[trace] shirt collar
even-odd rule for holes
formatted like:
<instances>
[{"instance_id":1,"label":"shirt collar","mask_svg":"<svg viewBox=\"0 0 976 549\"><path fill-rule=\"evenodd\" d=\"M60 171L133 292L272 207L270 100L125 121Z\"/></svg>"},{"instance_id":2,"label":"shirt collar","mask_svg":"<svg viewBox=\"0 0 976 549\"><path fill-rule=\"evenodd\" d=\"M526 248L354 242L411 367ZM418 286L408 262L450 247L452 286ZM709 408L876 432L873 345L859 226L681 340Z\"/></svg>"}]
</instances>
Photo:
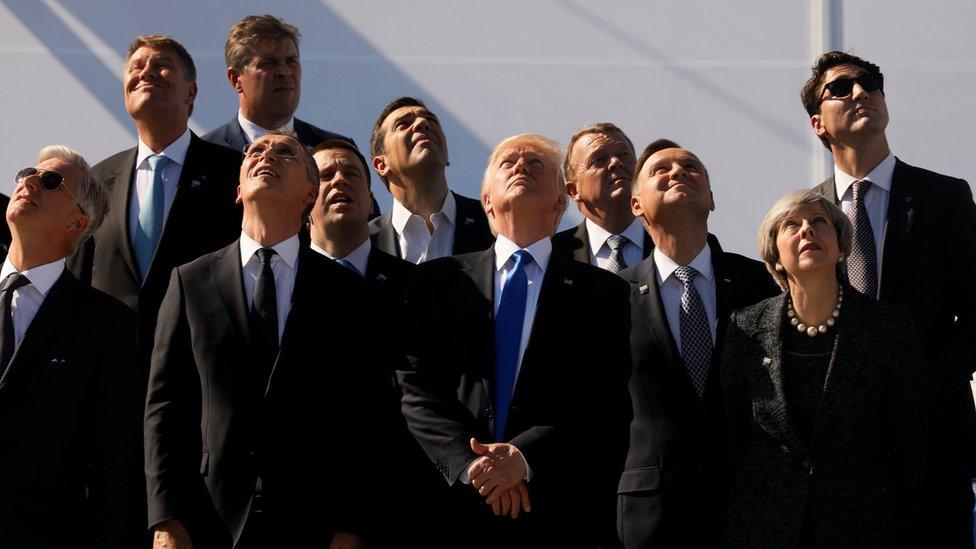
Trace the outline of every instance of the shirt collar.
<instances>
[{"instance_id":1,"label":"shirt collar","mask_svg":"<svg viewBox=\"0 0 976 549\"><path fill-rule=\"evenodd\" d=\"M689 264L688 266L693 268L710 283L713 280L714 274L711 258L710 246L706 242L703 248ZM655 265L660 276L662 282L666 282L676 269L680 267L677 263L663 253L659 248L655 247L653 252Z\"/></svg>"},{"instance_id":2,"label":"shirt collar","mask_svg":"<svg viewBox=\"0 0 976 549\"><path fill-rule=\"evenodd\" d=\"M40 292L44 297L59 278L65 269L65 259L62 258L55 261L28 269L19 273L27 277L31 285ZM18 272L8 257L4 260L2 268L0 268L0 280L5 280L8 275Z\"/></svg>"},{"instance_id":3,"label":"shirt collar","mask_svg":"<svg viewBox=\"0 0 976 549\"><path fill-rule=\"evenodd\" d=\"M336 257L332 255L319 246L314 242L310 242L310 248L314 251L332 260L344 259L350 262L358 270L361 275L365 275L369 256L371 249L371 239L367 237L362 244L354 250L342 258Z\"/></svg>"},{"instance_id":4,"label":"shirt collar","mask_svg":"<svg viewBox=\"0 0 976 549\"><path fill-rule=\"evenodd\" d=\"M594 254L604 246L611 233L599 225L586 217L585 221L590 247ZM632 243L636 245L643 251L644 235L644 229L642 224L639 219L635 218L631 224L620 234L626 237Z\"/></svg>"},{"instance_id":5,"label":"shirt collar","mask_svg":"<svg viewBox=\"0 0 976 549\"><path fill-rule=\"evenodd\" d=\"M286 130L290 132L294 132L294 117L292 116L282 127L269 130L245 118L242 112L239 109L238 116L238 121L248 140L248 143L252 143L259 138L274 130Z\"/></svg>"},{"instance_id":6,"label":"shirt collar","mask_svg":"<svg viewBox=\"0 0 976 549\"><path fill-rule=\"evenodd\" d=\"M409 210L394 198L391 215L391 221L397 233L401 234L403 233L407 223L412 216L416 215ZM455 225L456 213L457 207L453 192L448 191L441 208L437 213L441 213L445 217L452 227Z\"/></svg>"},{"instance_id":7,"label":"shirt collar","mask_svg":"<svg viewBox=\"0 0 976 549\"><path fill-rule=\"evenodd\" d=\"M166 157L171 161L182 167L184 164L191 138L191 133L188 128L181 136L174 141L158 154ZM136 167L142 167L148 157L157 154L147 145L139 139Z\"/></svg>"},{"instance_id":8,"label":"shirt collar","mask_svg":"<svg viewBox=\"0 0 976 549\"><path fill-rule=\"evenodd\" d=\"M863 178L865 180L870 180L873 185L877 186L890 193L896 159L893 154L889 153L889 155ZM843 198L846 193L853 183L859 179L845 173L835 164L834 169L834 175L836 191L838 198Z\"/></svg>"},{"instance_id":9,"label":"shirt collar","mask_svg":"<svg viewBox=\"0 0 976 549\"><path fill-rule=\"evenodd\" d=\"M294 270L298 255L300 244L297 232L296 234L282 241L270 246L285 263L290 268ZM242 267L246 266L257 250L263 247L242 231L240 241L241 263Z\"/></svg>"},{"instance_id":10,"label":"shirt collar","mask_svg":"<svg viewBox=\"0 0 976 549\"><path fill-rule=\"evenodd\" d=\"M542 272L546 272L552 249L551 239L547 236L523 248L533 256L534 263L538 265ZM514 253L521 248L503 235L498 234L494 245L496 271L501 271Z\"/></svg>"}]
</instances>

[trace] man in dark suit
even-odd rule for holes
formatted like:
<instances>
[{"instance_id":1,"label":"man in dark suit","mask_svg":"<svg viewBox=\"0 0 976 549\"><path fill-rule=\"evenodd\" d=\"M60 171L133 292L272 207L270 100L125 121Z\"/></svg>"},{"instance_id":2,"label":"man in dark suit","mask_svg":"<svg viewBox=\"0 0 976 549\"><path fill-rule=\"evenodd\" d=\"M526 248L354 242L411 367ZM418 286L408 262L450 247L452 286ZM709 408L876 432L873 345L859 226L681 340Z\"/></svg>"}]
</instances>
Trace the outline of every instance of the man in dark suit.
<instances>
[{"instance_id":1,"label":"man in dark suit","mask_svg":"<svg viewBox=\"0 0 976 549\"><path fill-rule=\"evenodd\" d=\"M585 220L577 226L558 233L553 237L553 246L563 255L617 273L629 266L635 265L650 254L653 242L638 219L632 213L630 203L630 188L636 160L633 144L620 128L613 124L604 122L586 126L573 135L566 150L563 169L566 180L566 192L577 204Z\"/></svg>"},{"instance_id":2,"label":"man in dark suit","mask_svg":"<svg viewBox=\"0 0 976 549\"><path fill-rule=\"evenodd\" d=\"M931 402L930 442L925 489L922 501L924 543L931 547L973 548L973 493L970 482L976 474L976 413L969 382L976 367L972 355L976 342L976 288L971 281L976 270L976 208L967 182L912 166L891 155L885 132L889 118L883 88L883 76L878 66L850 54L834 51L822 55L813 66L812 75L800 93L814 131L834 156L834 175L819 186L822 193L839 203L854 224L854 245L847 264L850 282L858 291L910 310L925 351Z\"/></svg>"},{"instance_id":3,"label":"man in dark suit","mask_svg":"<svg viewBox=\"0 0 976 549\"><path fill-rule=\"evenodd\" d=\"M725 327L731 311L777 294L777 288L762 263L722 250L716 238L709 236L707 221L715 206L707 171L697 156L670 140L660 139L649 144L638 159L631 203L634 211L657 244L649 258L620 274L631 283L631 342L633 365L630 387L634 415L630 431L630 445L625 468L618 486L618 526L624 548L719 547L731 472L719 363Z\"/></svg>"},{"instance_id":4,"label":"man in dark suit","mask_svg":"<svg viewBox=\"0 0 976 549\"><path fill-rule=\"evenodd\" d=\"M461 196L448 189L445 172L449 162L446 137L437 118L422 101L411 97L401 97L393 100L385 107L373 126L370 143L372 165L393 197L393 208L371 222L371 228L376 246L381 250L415 264L440 257L483 250L491 246L493 238L486 218L478 201Z\"/></svg>"},{"instance_id":5,"label":"man in dark suit","mask_svg":"<svg viewBox=\"0 0 976 549\"><path fill-rule=\"evenodd\" d=\"M16 189L5 216L12 230L12 243L0 272L0 479L0 538L2 546L53 549L71 546L121 548L132 547L133 535L141 532L144 519L133 506L133 498L142 496L142 489L134 490L139 478L139 414L142 394L135 355L132 312L114 299L80 282L65 268L65 259L79 240L100 224L108 207L107 195L81 155L64 146L50 146L41 151L37 166L18 172Z\"/></svg>"},{"instance_id":6,"label":"man in dark suit","mask_svg":"<svg viewBox=\"0 0 976 549\"><path fill-rule=\"evenodd\" d=\"M408 295L408 368L398 373L403 389L403 411L411 431L452 488L452 513L444 518L439 531L444 547L597 547L613 542L613 492L624 458L630 409L625 386L629 369L627 285L620 278L552 252L551 236L566 205L557 145L543 136L524 134L501 141L490 156L482 187L482 202L498 238L491 249L420 264ZM600 320L601 330L580 333L576 321L581 311Z\"/></svg>"},{"instance_id":7,"label":"man in dark suit","mask_svg":"<svg viewBox=\"0 0 976 549\"><path fill-rule=\"evenodd\" d=\"M138 348L144 376L148 369L157 312L172 268L232 242L240 232L241 210L235 203L235 190L241 154L201 140L188 129L187 124L197 91L195 65L184 47L168 36L139 36L131 43L125 62L124 86L125 106L135 123L139 138L138 146L109 157L93 167L94 177L108 188L111 210L106 220L69 260L69 267L78 278L115 297L133 309L138 315Z\"/></svg>"},{"instance_id":8,"label":"man in dark suit","mask_svg":"<svg viewBox=\"0 0 976 549\"><path fill-rule=\"evenodd\" d=\"M362 355L368 344L366 298L362 281L349 270L298 243L303 214L315 201L319 186L314 162L295 137L274 131L251 144L242 165L238 195L244 207L243 230L237 242L174 270L160 314L146 406L146 467L149 489L149 515L157 547L210 547L218 548L325 547L331 542L343 547L361 547L362 538L351 532L366 528L365 497L372 494L371 479L378 476L373 460L380 452L371 441L385 439L370 420L384 403L374 389L384 384L378 365Z\"/></svg>"}]
</instances>

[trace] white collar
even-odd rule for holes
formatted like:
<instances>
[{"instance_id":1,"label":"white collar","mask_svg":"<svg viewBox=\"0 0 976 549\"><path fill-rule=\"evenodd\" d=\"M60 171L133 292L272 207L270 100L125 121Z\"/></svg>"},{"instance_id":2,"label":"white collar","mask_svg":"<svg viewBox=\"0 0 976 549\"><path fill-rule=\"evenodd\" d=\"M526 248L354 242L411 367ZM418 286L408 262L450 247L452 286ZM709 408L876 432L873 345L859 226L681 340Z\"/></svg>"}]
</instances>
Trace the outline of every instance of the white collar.
<instances>
[{"instance_id":1,"label":"white collar","mask_svg":"<svg viewBox=\"0 0 976 549\"><path fill-rule=\"evenodd\" d=\"M394 228L398 234L403 234L406 225L409 220L414 214L394 198L391 215L391 221ZM446 195L442 206L439 212L444 215L452 227L455 225L457 207L453 192L449 191Z\"/></svg>"},{"instance_id":2,"label":"white collar","mask_svg":"<svg viewBox=\"0 0 976 549\"><path fill-rule=\"evenodd\" d=\"M363 243L351 252L341 258L333 256L315 243L314 241L310 243L310 248L314 251L332 260L344 259L352 264L359 271L361 275L365 276L369 256L371 249L371 239L367 237Z\"/></svg>"},{"instance_id":3,"label":"white collar","mask_svg":"<svg viewBox=\"0 0 976 549\"><path fill-rule=\"evenodd\" d=\"M299 239L297 233L296 234L280 242L268 247L273 249L282 260L284 260L288 267L294 269L299 252ZM250 237L242 231L240 238L241 266L246 266L258 249L264 247Z\"/></svg>"},{"instance_id":4,"label":"white collar","mask_svg":"<svg viewBox=\"0 0 976 549\"><path fill-rule=\"evenodd\" d=\"M31 285L40 292L42 296L46 296L51 288L60 277L65 268L65 259L62 258L52 262L21 271L20 274L27 277ZM8 275L18 272L8 257L4 260L2 268L0 268L0 280L5 280Z\"/></svg>"},{"instance_id":5,"label":"white collar","mask_svg":"<svg viewBox=\"0 0 976 549\"><path fill-rule=\"evenodd\" d=\"M191 132L187 128L182 135L170 144L162 151L158 154L167 158L171 161L182 167L184 164L191 138ZM147 145L140 139L138 145L137 160L136 164L137 168L143 165L147 158L157 154Z\"/></svg>"},{"instance_id":6,"label":"white collar","mask_svg":"<svg viewBox=\"0 0 976 549\"><path fill-rule=\"evenodd\" d=\"M612 234L598 224L586 217L585 221L590 247L594 254L601 249ZM636 245L643 251L644 237L644 229L642 224L639 219L635 218L632 223L625 228L620 234L624 236L632 243Z\"/></svg>"},{"instance_id":7,"label":"white collar","mask_svg":"<svg viewBox=\"0 0 976 549\"><path fill-rule=\"evenodd\" d=\"M714 273L711 258L710 246L706 242L703 248L688 265L694 269L709 282L713 281ZM676 269L680 267L677 263L660 251L660 248L655 247L653 252L655 265L660 276L661 282L666 282Z\"/></svg>"},{"instance_id":8,"label":"white collar","mask_svg":"<svg viewBox=\"0 0 976 549\"><path fill-rule=\"evenodd\" d=\"M494 246L496 271L501 271L513 254L521 248L502 234L498 234ZM523 248L531 254L536 264L544 273L548 265L552 249L551 239L547 236Z\"/></svg>"},{"instance_id":9,"label":"white collar","mask_svg":"<svg viewBox=\"0 0 976 549\"><path fill-rule=\"evenodd\" d=\"M274 130L286 130L294 133L294 117L292 116L282 127L274 129L267 129L251 121L244 117L243 113L239 109L238 116L238 121L248 140L248 143L252 143L261 137Z\"/></svg>"},{"instance_id":10,"label":"white collar","mask_svg":"<svg viewBox=\"0 0 976 549\"><path fill-rule=\"evenodd\" d=\"M868 173L863 179L871 181L872 184L879 187L884 190L890 193L896 160L893 154L889 153L887 157ZM835 164L834 169L834 175L837 197L842 199L853 183L858 179L842 171Z\"/></svg>"}]
</instances>

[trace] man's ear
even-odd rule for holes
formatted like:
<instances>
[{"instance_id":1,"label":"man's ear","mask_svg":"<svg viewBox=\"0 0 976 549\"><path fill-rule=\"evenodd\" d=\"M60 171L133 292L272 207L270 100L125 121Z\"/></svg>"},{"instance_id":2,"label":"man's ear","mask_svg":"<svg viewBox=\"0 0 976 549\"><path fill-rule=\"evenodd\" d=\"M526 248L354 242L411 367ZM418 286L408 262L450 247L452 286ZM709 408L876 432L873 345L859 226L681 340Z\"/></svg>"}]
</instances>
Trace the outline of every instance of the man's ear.
<instances>
[{"instance_id":1,"label":"man's ear","mask_svg":"<svg viewBox=\"0 0 976 549\"><path fill-rule=\"evenodd\" d=\"M386 179L388 173L390 169L385 159L385 155L378 155L372 158L372 165L377 174L382 178Z\"/></svg>"},{"instance_id":2,"label":"man's ear","mask_svg":"<svg viewBox=\"0 0 976 549\"><path fill-rule=\"evenodd\" d=\"M826 129L823 124L821 115L816 114L811 116L810 121L811 126L817 136L822 138L826 132Z\"/></svg>"},{"instance_id":3,"label":"man's ear","mask_svg":"<svg viewBox=\"0 0 976 549\"><path fill-rule=\"evenodd\" d=\"M574 180L567 180L565 183L566 194L575 201L578 202L581 200L579 192Z\"/></svg>"},{"instance_id":4,"label":"man's ear","mask_svg":"<svg viewBox=\"0 0 976 549\"><path fill-rule=\"evenodd\" d=\"M88 215L79 213L78 215L73 218L66 228L70 232L80 234L84 232L91 220Z\"/></svg>"},{"instance_id":5,"label":"man's ear","mask_svg":"<svg viewBox=\"0 0 976 549\"><path fill-rule=\"evenodd\" d=\"M634 216L638 218L642 218L643 214L643 210L638 196L632 195L630 201L631 206L631 210Z\"/></svg>"},{"instance_id":6,"label":"man's ear","mask_svg":"<svg viewBox=\"0 0 976 549\"><path fill-rule=\"evenodd\" d=\"M243 90L242 84L240 82L240 73L231 67L227 67L226 74L229 82L234 89L237 93L241 93Z\"/></svg>"},{"instance_id":7,"label":"man's ear","mask_svg":"<svg viewBox=\"0 0 976 549\"><path fill-rule=\"evenodd\" d=\"M237 185L237 193L235 203L238 204L242 204L242 203L241 185Z\"/></svg>"}]
</instances>

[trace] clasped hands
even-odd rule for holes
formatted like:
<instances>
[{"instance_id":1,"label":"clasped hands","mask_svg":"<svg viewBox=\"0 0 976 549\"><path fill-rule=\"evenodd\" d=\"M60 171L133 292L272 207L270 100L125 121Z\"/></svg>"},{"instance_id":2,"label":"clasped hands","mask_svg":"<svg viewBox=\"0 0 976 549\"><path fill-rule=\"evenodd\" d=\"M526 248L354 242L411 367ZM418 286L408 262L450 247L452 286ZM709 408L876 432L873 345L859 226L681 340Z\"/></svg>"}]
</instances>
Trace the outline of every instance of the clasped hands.
<instances>
[{"instance_id":1,"label":"clasped hands","mask_svg":"<svg viewBox=\"0 0 976 549\"><path fill-rule=\"evenodd\" d=\"M519 449L509 443L497 443L481 444L474 438L470 438L470 445L473 452L480 457L467 469L471 484L492 508L495 515L509 516L513 519L517 518L521 511L530 512L531 508L528 490L524 480L527 474L526 462Z\"/></svg>"}]
</instances>

